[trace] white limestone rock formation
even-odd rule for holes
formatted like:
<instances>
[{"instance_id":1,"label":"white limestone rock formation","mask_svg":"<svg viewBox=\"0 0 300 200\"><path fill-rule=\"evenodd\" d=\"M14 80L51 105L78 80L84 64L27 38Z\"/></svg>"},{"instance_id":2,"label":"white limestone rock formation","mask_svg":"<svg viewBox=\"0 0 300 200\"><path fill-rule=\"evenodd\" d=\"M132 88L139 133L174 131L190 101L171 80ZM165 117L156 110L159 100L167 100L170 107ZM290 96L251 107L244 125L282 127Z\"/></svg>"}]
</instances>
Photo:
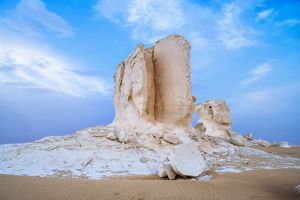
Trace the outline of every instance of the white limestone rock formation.
<instances>
[{"instance_id":1,"label":"white limestone rock formation","mask_svg":"<svg viewBox=\"0 0 300 200\"><path fill-rule=\"evenodd\" d=\"M192 144L180 144L174 147L174 153L172 156L170 160L171 165L174 171L179 175L183 177L196 177L200 175L204 170L205 166L205 162L200 152L197 147Z\"/></svg>"},{"instance_id":2,"label":"white limestone rock formation","mask_svg":"<svg viewBox=\"0 0 300 200\"><path fill-rule=\"evenodd\" d=\"M270 147L279 147L290 148L291 147L287 141L283 141L281 142L277 142L270 145Z\"/></svg>"},{"instance_id":3,"label":"white limestone rock formation","mask_svg":"<svg viewBox=\"0 0 300 200\"><path fill-rule=\"evenodd\" d=\"M190 46L188 41L182 37L175 34L157 42L154 48L153 56L155 76L155 110L154 112L156 121L173 125L180 125L184 127L188 127L192 120L192 113L195 109L194 102L194 97L192 96L190 74Z\"/></svg>"},{"instance_id":4,"label":"white limestone rock formation","mask_svg":"<svg viewBox=\"0 0 300 200\"><path fill-rule=\"evenodd\" d=\"M114 120L112 124L117 127L130 126L134 127L143 125L145 122L154 120L154 106L155 100L154 77L154 68L152 60L153 48L145 50L143 45L138 45L134 51L125 61L118 65L117 71L114 76L115 82L114 100L113 101L115 108L116 113Z\"/></svg>"},{"instance_id":5,"label":"white limestone rock formation","mask_svg":"<svg viewBox=\"0 0 300 200\"><path fill-rule=\"evenodd\" d=\"M160 168L158 174L158 176L162 178L167 177L169 177L167 178L171 180L175 179L176 175L176 174L172 168L170 164L165 164L161 167Z\"/></svg>"},{"instance_id":6,"label":"white limestone rock formation","mask_svg":"<svg viewBox=\"0 0 300 200\"><path fill-rule=\"evenodd\" d=\"M204 128L204 134L210 135L211 136L224 138L228 137L228 132L227 134L226 129L230 129L231 127L231 121L230 112L229 108L224 100L209 100L204 103L202 103L196 106L196 112L199 118L198 125L195 126L197 127L201 127L202 131Z\"/></svg>"},{"instance_id":7,"label":"white limestone rock formation","mask_svg":"<svg viewBox=\"0 0 300 200\"><path fill-rule=\"evenodd\" d=\"M138 45L134 51L125 61L118 65L117 71L115 75L115 80L114 103L116 114L112 125L120 129L127 130L131 128L139 128L146 131L154 125L160 124L169 127L181 126L179 127L189 128L192 120L192 113L195 109L194 103L194 99L191 92L190 67L190 46L187 40L180 36L176 35L172 35L157 42L152 48L144 49L144 45Z\"/></svg>"}]
</instances>

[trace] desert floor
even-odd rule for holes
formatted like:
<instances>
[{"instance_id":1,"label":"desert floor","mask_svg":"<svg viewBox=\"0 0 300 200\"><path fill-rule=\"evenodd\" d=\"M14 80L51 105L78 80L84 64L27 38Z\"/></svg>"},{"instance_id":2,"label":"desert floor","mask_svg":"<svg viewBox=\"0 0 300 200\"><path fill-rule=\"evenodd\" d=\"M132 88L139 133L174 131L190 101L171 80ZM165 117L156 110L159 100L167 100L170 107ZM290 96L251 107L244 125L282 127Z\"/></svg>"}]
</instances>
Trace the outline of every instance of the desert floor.
<instances>
[{"instance_id":1,"label":"desert floor","mask_svg":"<svg viewBox=\"0 0 300 200\"><path fill-rule=\"evenodd\" d=\"M72 200L81 199L97 200L102 199L114 200L117 199L129 199L133 200L152 199L203 199L207 200L214 199L231 200L250 199L259 200L257 199L272 200L281 199L288 200L299 199L300 195L294 187L300 184L300 169L283 169L277 170L273 169L265 170L251 171L243 173L223 174L213 174L213 178L209 181L181 180L172 181L159 179L155 177L132 177L114 178L110 180L95 180L81 179L59 178L46 178L19 176L0 175L0 200L12 199L29 200L42 199L68 199ZM267 148L263 150L283 155L299 156L300 148L292 148L290 151L279 148Z\"/></svg>"}]
</instances>

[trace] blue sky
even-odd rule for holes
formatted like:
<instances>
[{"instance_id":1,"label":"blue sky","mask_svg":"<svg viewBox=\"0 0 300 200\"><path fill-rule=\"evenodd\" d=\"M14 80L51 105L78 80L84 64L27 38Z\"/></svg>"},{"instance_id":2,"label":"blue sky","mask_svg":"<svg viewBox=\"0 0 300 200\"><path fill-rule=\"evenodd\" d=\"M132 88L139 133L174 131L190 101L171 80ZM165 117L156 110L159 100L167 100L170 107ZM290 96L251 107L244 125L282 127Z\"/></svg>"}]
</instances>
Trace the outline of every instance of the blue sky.
<instances>
[{"instance_id":1,"label":"blue sky","mask_svg":"<svg viewBox=\"0 0 300 200\"><path fill-rule=\"evenodd\" d=\"M113 76L118 63L125 59L138 43L144 43L146 47L151 46L157 39L175 33L185 36L191 43L191 59L193 95L197 97L197 103L214 98L225 99L229 105L232 113L233 127L239 133L253 132L255 137L275 141L286 140L293 144L300 144L300 2L291 0L283 1L252 0L247 1L237 0L228 1L214 0L195 1L189 0L84 0L60 0L56 1L44 0L0 0L0 143L11 143L28 142L49 135L63 135L72 133L81 128L111 123L114 115L112 100L114 83Z\"/></svg>"}]
</instances>

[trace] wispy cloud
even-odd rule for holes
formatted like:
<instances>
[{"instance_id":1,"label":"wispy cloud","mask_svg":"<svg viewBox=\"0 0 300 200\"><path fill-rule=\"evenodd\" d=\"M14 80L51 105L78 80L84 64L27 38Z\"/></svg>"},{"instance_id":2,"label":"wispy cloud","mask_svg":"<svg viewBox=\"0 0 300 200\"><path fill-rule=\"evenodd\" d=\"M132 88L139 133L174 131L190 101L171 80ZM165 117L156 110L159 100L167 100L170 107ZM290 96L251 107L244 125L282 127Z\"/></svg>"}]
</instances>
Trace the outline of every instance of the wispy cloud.
<instances>
[{"instance_id":1,"label":"wispy cloud","mask_svg":"<svg viewBox=\"0 0 300 200\"><path fill-rule=\"evenodd\" d=\"M251 39L249 35L254 32L251 28L246 26L242 23L239 20L239 16L241 12L241 10L239 6L235 3L228 3L230 4L225 4L223 7L223 16L218 22L219 38L226 48L231 50L234 49L238 49L242 47L254 46L253 45L257 42L253 39Z\"/></svg>"},{"instance_id":2,"label":"wispy cloud","mask_svg":"<svg viewBox=\"0 0 300 200\"><path fill-rule=\"evenodd\" d=\"M94 92L105 95L110 93L110 85L101 79L93 76L84 75L84 71L76 71L74 66L64 58L56 55L50 52L44 51L41 47L37 47L19 44L7 43L0 40L0 83L8 86L13 85L28 88L37 88L63 94L82 97Z\"/></svg>"},{"instance_id":3,"label":"wispy cloud","mask_svg":"<svg viewBox=\"0 0 300 200\"><path fill-rule=\"evenodd\" d=\"M123 26L131 28L131 36L136 39L151 43L168 34L177 33L184 35L192 42L192 46L198 49L206 49L206 47L214 45L215 46L219 45L218 40L227 49L238 49L243 47L247 47L255 45L256 41L252 38L254 30L250 27L244 24L240 16L244 11L254 6L255 3L249 5L238 1L219 5L224 9L217 10L199 3L194 3L190 1L174 0L158 1L160 0L130 0L126 1L118 0L99 0L95 7L96 15L104 17L113 22ZM208 44L212 42L214 44Z\"/></svg>"},{"instance_id":4,"label":"wispy cloud","mask_svg":"<svg viewBox=\"0 0 300 200\"><path fill-rule=\"evenodd\" d=\"M294 18L292 19L288 19L281 21L276 24L276 26L285 28L288 27L293 27L299 25L300 25L300 20L298 19L294 19Z\"/></svg>"},{"instance_id":5,"label":"wispy cloud","mask_svg":"<svg viewBox=\"0 0 300 200\"><path fill-rule=\"evenodd\" d=\"M136 39L148 40L149 42L153 42L163 35L163 33L170 31L178 30L181 26L185 24L184 14L181 5L181 0L167 0L163 1L157 0L131 0L127 1L117 0L104 0L98 2L95 7L96 12L99 14L116 23L122 23L132 28L132 37Z\"/></svg>"},{"instance_id":6,"label":"wispy cloud","mask_svg":"<svg viewBox=\"0 0 300 200\"><path fill-rule=\"evenodd\" d=\"M73 28L69 25L65 19L53 12L49 11L43 1L39 0L21 0L15 9L8 12L6 17L2 20L11 27L17 30L28 33L33 34L39 34L41 27L49 31L55 32L57 35L65 37L72 36L74 33Z\"/></svg>"},{"instance_id":7,"label":"wispy cloud","mask_svg":"<svg viewBox=\"0 0 300 200\"><path fill-rule=\"evenodd\" d=\"M258 90L248 92L244 92L229 98L229 100L236 112L241 112L248 111L253 113L262 112L262 110L267 110L267 112L271 112L279 107L283 107L287 105L287 102L294 101L299 95L300 90L300 86L299 82L294 82L287 85L279 86L275 86ZM270 110L271 107L274 110Z\"/></svg>"},{"instance_id":8,"label":"wispy cloud","mask_svg":"<svg viewBox=\"0 0 300 200\"><path fill-rule=\"evenodd\" d=\"M266 20L271 17L272 17L272 16L275 12L275 10L273 9L268 9L264 10L258 13L256 17L256 21L258 22L261 21Z\"/></svg>"},{"instance_id":9,"label":"wispy cloud","mask_svg":"<svg viewBox=\"0 0 300 200\"><path fill-rule=\"evenodd\" d=\"M264 63L258 66L251 71L250 75L251 76L246 79L242 81L242 85L248 85L252 84L252 83L257 81L264 77L264 76L272 70L271 62L267 62L265 63Z\"/></svg>"}]
</instances>

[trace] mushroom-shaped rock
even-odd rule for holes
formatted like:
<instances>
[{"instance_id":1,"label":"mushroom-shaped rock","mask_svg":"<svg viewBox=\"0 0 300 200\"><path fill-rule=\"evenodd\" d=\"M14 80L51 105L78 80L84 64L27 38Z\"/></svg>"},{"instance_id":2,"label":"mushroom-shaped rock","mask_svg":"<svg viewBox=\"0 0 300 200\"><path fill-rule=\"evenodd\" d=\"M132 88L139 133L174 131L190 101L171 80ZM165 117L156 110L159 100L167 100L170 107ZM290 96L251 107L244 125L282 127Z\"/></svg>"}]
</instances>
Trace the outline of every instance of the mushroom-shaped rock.
<instances>
[{"instance_id":1,"label":"mushroom-shaped rock","mask_svg":"<svg viewBox=\"0 0 300 200\"><path fill-rule=\"evenodd\" d=\"M231 123L230 112L229 108L224 100L209 100L204 103L202 103L196 106L196 112L199 118L198 126L197 124L196 127L201 127L205 127L205 129L204 134L212 136L226 138L228 135L226 131L226 129L227 129L231 128Z\"/></svg>"},{"instance_id":2,"label":"mushroom-shaped rock","mask_svg":"<svg viewBox=\"0 0 300 200\"><path fill-rule=\"evenodd\" d=\"M161 167L160 168L158 172L159 177L164 178L162 177L167 177L171 180L175 179L176 175L176 174L172 168L170 164L165 164Z\"/></svg>"},{"instance_id":3,"label":"mushroom-shaped rock","mask_svg":"<svg viewBox=\"0 0 300 200\"><path fill-rule=\"evenodd\" d=\"M189 176L190 177L196 177L200 175L204 170L205 166L205 162L200 152L197 147L192 144L180 144L174 147L174 153L171 158L170 162L173 169L177 174L183 177Z\"/></svg>"}]
</instances>

